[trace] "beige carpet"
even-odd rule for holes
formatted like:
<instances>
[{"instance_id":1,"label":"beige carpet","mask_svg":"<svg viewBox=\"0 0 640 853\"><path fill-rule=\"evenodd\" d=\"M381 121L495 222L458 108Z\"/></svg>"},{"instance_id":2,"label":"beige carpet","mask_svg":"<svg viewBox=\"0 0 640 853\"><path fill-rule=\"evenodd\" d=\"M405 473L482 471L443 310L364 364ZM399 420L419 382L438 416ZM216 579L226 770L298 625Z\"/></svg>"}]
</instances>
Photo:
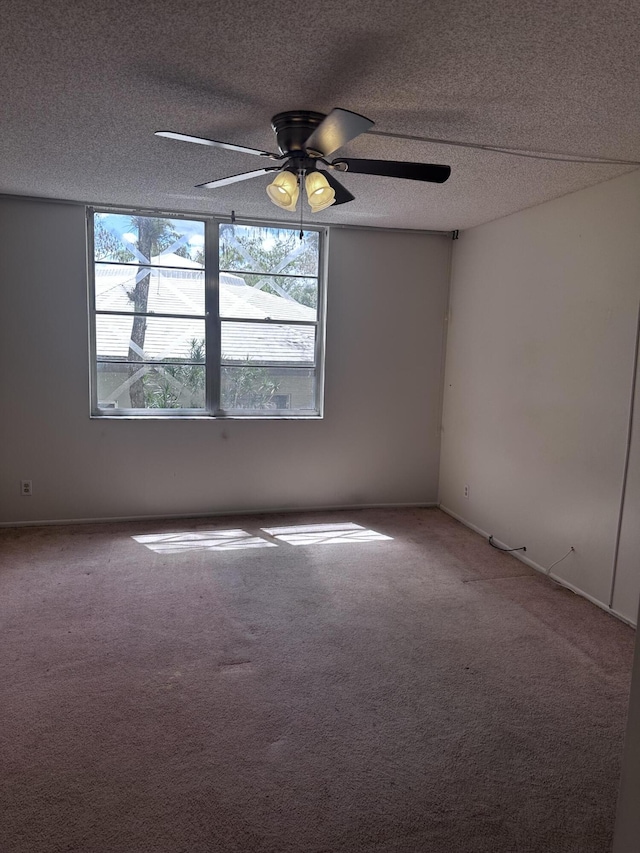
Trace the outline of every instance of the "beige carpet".
<instances>
[{"instance_id":1,"label":"beige carpet","mask_svg":"<svg viewBox=\"0 0 640 853\"><path fill-rule=\"evenodd\" d=\"M9 530L0 531L2 638L0 653L0 850L4 853L212 853L449 853L606 853L611 842L633 650L633 630L504 554L438 510L371 511ZM318 525L292 535L272 530L301 524Z\"/></svg>"}]
</instances>

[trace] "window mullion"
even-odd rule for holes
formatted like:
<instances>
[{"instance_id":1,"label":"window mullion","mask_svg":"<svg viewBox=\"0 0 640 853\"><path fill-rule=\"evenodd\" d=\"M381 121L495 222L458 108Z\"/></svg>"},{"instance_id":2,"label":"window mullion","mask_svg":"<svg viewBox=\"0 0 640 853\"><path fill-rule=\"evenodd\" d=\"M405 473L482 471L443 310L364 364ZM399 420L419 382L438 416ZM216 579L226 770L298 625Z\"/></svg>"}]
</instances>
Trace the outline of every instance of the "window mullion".
<instances>
[{"instance_id":1,"label":"window mullion","mask_svg":"<svg viewBox=\"0 0 640 853\"><path fill-rule=\"evenodd\" d=\"M308 273L300 274L277 272L270 272L261 270L243 269L221 269L220 273L229 273L233 275L253 275L260 276L264 278L281 278L304 279L317 279L317 274Z\"/></svg>"},{"instance_id":2,"label":"window mullion","mask_svg":"<svg viewBox=\"0 0 640 853\"><path fill-rule=\"evenodd\" d=\"M229 316L221 317L221 322L228 323L258 324L276 326L281 325L315 327L319 327L319 320L280 319L247 317Z\"/></svg>"},{"instance_id":3,"label":"window mullion","mask_svg":"<svg viewBox=\"0 0 640 853\"><path fill-rule=\"evenodd\" d=\"M206 348L206 405L209 415L218 416L220 412L221 372L221 329L219 299L219 223L211 219L205 223L205 312Z\"/></svg>"},{"instance_id":4,"label":"window mullion","mask_svg":"<svg viewBox=\"0 0 640 853\"><path fill-rule=\"evenodd\" d=\"M97 370L96 326L95 313L96 300L95 273L95 264L93 260L95 256L95 216L93 207L88 207L86 211L86 219L88 250L88 302L90 310L89 338L90 360L91 367L90 374L90 411L92 415L98 413Z\"/></svg>"},{"instance_id":5,"label":"window mullion","mask_svg":"<svg viewBox=\"0 0 640 853\"><path fill-rule=\"evenodd\" d=\"M182 319L192 321L205 319L202 314L183 314L167 313L151 311L144 312L134 311L113 310L103 309L96 309L94 313L98 316L138 317L145 317L151 319Z\"/></svg>"}]
</instances>

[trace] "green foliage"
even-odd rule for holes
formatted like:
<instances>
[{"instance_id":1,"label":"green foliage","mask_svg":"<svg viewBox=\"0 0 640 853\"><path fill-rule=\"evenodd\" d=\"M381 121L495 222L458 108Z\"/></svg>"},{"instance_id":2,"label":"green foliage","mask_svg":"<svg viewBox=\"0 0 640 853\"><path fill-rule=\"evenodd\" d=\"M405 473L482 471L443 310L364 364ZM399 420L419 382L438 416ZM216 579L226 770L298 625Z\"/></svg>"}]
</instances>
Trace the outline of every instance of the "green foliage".
<instances>
[{"instance_id":1,"label":"green foliage","mask_svg":"<svg viewBox=\"0 0 640 853\"><path fill-rule=\"evenodd\" d=\"M166 364L161 370L145 376L144 381L145 408L203 408L205 401L205 380L204 351L205 341L193 338L190 343L190 353L184 364ZM279 387L278 382L271 377L267 369L249 364L234 366L226 366L222 368L221 404L223 409L267 409Z\"/></svg>"},{"instance_id":2,"label":"green foliage","mask_svg":"<svg viewBox=\"0 0 640 853\"><path fill-rule=\"evenodd\" d=\"M155 373L151 375L145 375L142 380L144 392L145 407L155 409L181 408L181 404L178 401L178 395L169 381L159 373Z\"/></svg>"},{"instance_id":3,"label":"green foliage","mask_svg":"<svg viewBox=\"0 0 640 853\"><path fill-rule=\"evenodd\" d=\"M317 308L317 280L295 279L289 279L286 285L286 292L298 303L314 309ZM265 292L280 295L268 284L261 289ZM280 278L279 284L283 287L283 280Z\"/></svg>"},{"instance_id":4,"label":"green foliage","mask_svg":"<svg viewBox=\"0 0 640 853\"><path fill-rule=\"evenodd\" d=\"M205 403L205 388L204 341L193 338L190 343L190 353L184 364L168 364L152 374L145 375L143 379L145 404L145 408L203 408ZM196 364L189 362L201 362Z\"/></svg>"},{"instance_id":5,"label":"green foliage","mask_svg":"<svg viewBox=\"0 0 640 853\"><path fill-rule=\"evenodd\" d=\"M146 256L149 257L159 254L170 246L179 237L167 219L157 217L133 216L130 220L130 224L133 231L138 233L138 245L148 249L150 254Z\"/></svg>"},{"instance_id":6,"label":"green foliage","mask_svg":"<svg viewBox=\"0 0 640 853\"><path fill-rule=\"evenodd\" d=\"M126 260L127 258L119 256L126 254L130 260L132 254L125 250L121 241L116 235L104 227L100 220L96 218L94 224L94 252L96 261L113 260Z\"/></svg>"},{"instance_id":7,"label":"green foliage","mask_svg":"<svg viewBox=\"0 0 640 853\"><path fill-rule=\"evenodd\" d=\"M269 282L260 284L270 277L274 277L279 287L285 291L298 303L313 308L317 308L317 291L318 239L317 232L306 232L301 242L297 231L265 227L249 227L221 223L219 244L220 269L241 275L247 284L254 287L261 284L260 290L276 295L282 295ZM278 273L292 274L310 278L278 278Z\"/></svg>"},{"instance_id":8,"label":"green foliage","mask_svg":"<svg viewBox=\"0 0 640 853\"><path fill-rule=\"evenodd\" d=\"M221 372L221 405L223 409L267 409L279 387L278 382L271 377L267 369L247 364L238 366L223 366Z\"/></svg>"}]
</instances>

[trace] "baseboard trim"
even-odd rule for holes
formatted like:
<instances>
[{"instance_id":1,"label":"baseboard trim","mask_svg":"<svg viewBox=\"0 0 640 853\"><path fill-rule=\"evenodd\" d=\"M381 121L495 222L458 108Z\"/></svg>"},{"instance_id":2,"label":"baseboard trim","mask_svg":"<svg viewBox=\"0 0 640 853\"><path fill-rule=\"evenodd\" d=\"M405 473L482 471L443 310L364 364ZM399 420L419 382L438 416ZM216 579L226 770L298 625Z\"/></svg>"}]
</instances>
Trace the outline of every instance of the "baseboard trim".
<instances>
[{"instance_id":1,"label":"baseboard trim","mask_svg":"<svg viewBox=\"0 0 640 853\"><path fill-rule=\"evenodd\" d=\"M376 509L438 508L437 502L411 502L409 503L379 503L312 506L214 510L200 513L118 516L71 519L33 520L24 521L0 522L0 528L76 525L141 521L166 521L214 517L262 515L270 514L342 511Z\"/></svg>"},{"instance_id":2,"label":"baseboard trim","mask_svg":"<svg viewBox=\"0 0 640 853\"><path fill-rule=\"evenodd\" d=\"M548 573L546 569L520 552L511 552L512 556L549 578L559 585L584 598L631 627L636 628L636 623L623 616L608 605L561 578L553 573ZM489 539L490 534L469 521L443 504L438 504L438 508L484 538ZM508 548L513 547L493 537L493 541L501 548Z\"/></svg>"}]
</instances>

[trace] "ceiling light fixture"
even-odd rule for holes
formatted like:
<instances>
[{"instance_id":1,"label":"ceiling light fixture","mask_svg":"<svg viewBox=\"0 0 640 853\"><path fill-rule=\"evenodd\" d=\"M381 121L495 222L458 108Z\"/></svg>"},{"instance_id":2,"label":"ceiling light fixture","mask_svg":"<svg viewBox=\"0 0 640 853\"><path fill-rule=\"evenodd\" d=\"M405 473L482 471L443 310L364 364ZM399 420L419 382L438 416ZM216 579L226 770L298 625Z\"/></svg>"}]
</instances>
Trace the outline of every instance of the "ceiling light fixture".
<instances>
[{"instance_id":1,"label":"ceiling light fixture","mask_svg":"<svg viewBox=\"0 0 640 853\"><path fill-rule=\"evenodd\" d=\"M301 169L297 175L286 168L278 174L271 184L267 186L266 191L271 201L281 208L290 211L295 211L299 195L299 185L305 173ZM317 213L321 211L335 203L335 191L321 172L314 170L306 174L305 181L305 188L309 205L313 213Z\"/></svg>"},{"instance_id":2,"label":"ceiling light fixture","mask_svg":"<svg viewBox=\"0 0 640 853\"><path fill-rule=\"evenodd\" d=\"M295 211L299 193L298 179L296 175L288 170L282 170L276 177L272 183L267 186L266 191L271 201L282 209L290 211Z\"/></svg>"},{"instance_id":3,"label":"ceiling light fixture","mask_svg":"<svg viewBox=\"0 0 640 853\"><path fill-rule=\"evenodd\" d=\"M335 191L329 184L325 176L320 171L312 171L306 176L305 187L308 201L314 214L334 204L335 200Z\"/></svg>"}]
</instances>

